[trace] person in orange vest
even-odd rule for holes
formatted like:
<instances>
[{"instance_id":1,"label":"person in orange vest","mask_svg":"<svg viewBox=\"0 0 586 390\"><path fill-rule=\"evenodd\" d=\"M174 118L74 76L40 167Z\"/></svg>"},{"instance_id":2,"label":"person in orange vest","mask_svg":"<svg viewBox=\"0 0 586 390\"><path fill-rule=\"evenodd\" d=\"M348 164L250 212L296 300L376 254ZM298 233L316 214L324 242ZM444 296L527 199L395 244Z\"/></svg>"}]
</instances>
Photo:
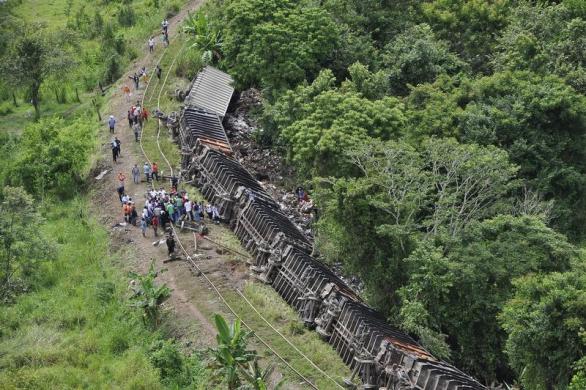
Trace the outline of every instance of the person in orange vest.
<instances>
[{"instance_id":1,"label":"person in orange vest","mask_svg":"<svg viewBox=\"0 0 586 390\"><path fill-rule=\"evenodd\" d=\"M126 223L130 222L131 204L130 206L129 202L125 202L123 206L124 219Z\"/></svg>"},{"instance_id":2,"label":"person in orange vest","mask_svg":"<svg viewBox=\"0 0 586 390\"><path fill-rule=\"evenodd\" d=\"M152 167L152 177L158 181L159 181L158 168L158 166L156 162L153 162Z\"/></svg>"}]
</instances>

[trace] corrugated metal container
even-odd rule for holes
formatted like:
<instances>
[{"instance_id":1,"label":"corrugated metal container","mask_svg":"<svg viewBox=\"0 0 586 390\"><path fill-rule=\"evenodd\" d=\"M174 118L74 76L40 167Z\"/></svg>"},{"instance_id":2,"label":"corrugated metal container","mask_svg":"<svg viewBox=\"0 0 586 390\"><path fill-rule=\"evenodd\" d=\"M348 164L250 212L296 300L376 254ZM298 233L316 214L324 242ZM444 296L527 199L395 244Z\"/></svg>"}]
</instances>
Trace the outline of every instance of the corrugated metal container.
<instances>
[{"instance_id":1,"label":"corrugated metal container","mask_svg":"<svg viewBox=\"0 0 586 390\"><path fill-rule=\"evenodd\" d=\"M198 139L202 143L226 153L232 152L227 136L221 122L220 117L216 114L199 108L189 107L183 111L181 121L182 132L184 133L184 141L193 147Z\"/></svg>"},{"instance_id":2,"label":"corrugated metal container","mask_svg":"<svg viewBox=\"0 0 586 390\"><path fill-rule=\"evenodd\" d=\"M217 69L207 65L197 76L192 85L190 91L185 100L187 106L198 107L217 114L221 117L225 116L229 104L234 91L232 86L233 80L231 76Z\"/></svg>"}]
</instances>

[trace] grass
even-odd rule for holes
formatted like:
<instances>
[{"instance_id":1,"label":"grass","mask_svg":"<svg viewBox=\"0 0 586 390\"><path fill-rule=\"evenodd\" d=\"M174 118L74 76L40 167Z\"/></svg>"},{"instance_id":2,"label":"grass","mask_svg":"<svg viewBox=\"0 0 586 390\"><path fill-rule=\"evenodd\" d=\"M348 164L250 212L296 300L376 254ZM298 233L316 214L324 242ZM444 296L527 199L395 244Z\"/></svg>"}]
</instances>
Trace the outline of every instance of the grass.
<instances>
[{"instance_id":1,"label":"grass","mask_svg":"<svg viewBox=\"0 0 586 390\"><path fill-rule=\"evenodd\" d=\"M132 8L136 14L136 19L133 25L125 27L118 24L119 2L89 2L85 0L23 0L11 10L13 14L27 22L40 22L45 24L50 32L62 30L70 23L75 23L78 19L83 21L85 27L91 26L95 19L95 14L99 12L105 24L112 22L116 25L116 32L123 35L127 49L119 58L120 69L124 69L145 47L146 41L159 27L162 19L175 13L188 0L160 0L158 9L151 8L152 0L133 0ZM89 38L75 26L74 28L80 35L80 49L76 59L80 63L69 74L69 78L66 82L68 90L68 103L57 104L48 86L44 84L41 89L42 95L41 106L42 116L60 115L66 117L73 114L88 112L95 118L95 110L91 104L91 99L96 97L95 89L105 70L105 64L100 55L101 51L99 37ZM19 134L32 118L32 106L24 101L18 108L10 105L11 113L1 117L0 132ZM2 107L13 100L9 91L2 91L3 101L0 101ZM78 89L82 104L74 102L75 88ZM20 102L25 91L17 91L17 97Z\"/></svg>"},{"instance_id":2,"label":"grass","mask_svg":"<svg viewBox=\"0 0 586 390\"><path fill-rule=\"evenodd\" d=\"M271 324L322 370L338 383L343 385L343 379L352 376L350 371L330 345L321 340L316 332L306 329L301 322L297 313L269 286L254 282L250 282L245 285L243 293L246 297L267 320ZM228 301L241 318L291 365L311 381L320 389L340 389L333 382L322 374L297 352L280 336L272 330L268 326L237 293L233 292L227 295ZM286 378L289 382L301 382L299 376L290 370L285 370ZM267 354L271 360L280 363L276 357Z\"/></svg>"},{"instance_id":3,"label":"grass","mask_svg":"<svg viewBox=\"0 0 586 390\"><path fill-rule=\"evenodd\" d=\"M158 104L160 104L160 109L166 114L179 109L177 101L172 98L175 90L182 81L175 76L172 67L173 61L179 54L183 46L184 41L182 37L181 38L172 40L170 45L161 60L160 65L163 70L161 80L152 79L152 84L150 85L144 100L145 107L152 113L156 109ZM164 170L163 174L169 174L167 165L162 159L161 155L156 143L158 130L157 121L153 119L146 123L143 129L143 145L145 152L149 158L159 163L159 166ZM181 158L179 149L172 139L166 127L161 127L159 141L161 149L168 159L174 170L180 167ZM166 84L162 84L169 73ZM187 84L188 80L183 82Z\"/></svg>"},{"instance_id":4,"label":"grass","mask_svg":"<svg viewBox=\"0 0 586 390\"><path fill-rule=\"evenodd\" d=\"M246 284L243 293L271 324L283 334L319 367L335 379L339 384L343 384L343 379L351 376L351 372L330 345L321 340L316 333L306 329L301 322L297 313L269 286L251 282ZM296 369L321 389L332 389L339 388L316 369L265 323L235 291L230 288L222 288L222 292L230 304L247 324ZM184 88L189 81L177 77L173 69L168 68L183 45L180 39L173 41L161 62L164 78L166 72L170 71L167 83L161 94L161 110L166 113L179 110L179 102L169 98L177 88ZM210 238L238 252L246 253L236 236L227 227L212 225L210 229ZM156 144L156 123L150 122L145 127L143 134L143 145L147 155L162 164L160 154ZM297 374L287 368L260 343L258 348L265 361L275 361L285 376L285 380L290 383L298 383L302 381ZM175 168L180 164L179 149L172 139L162 134L160 139L161 147ZM153 111L157 104L157 99L161 90L161 83L151 85L145 98L145 106ZM189 187L190 199L203 200L201 193L194 187ZM225 255L226 260L243 260L240 256L229 253ZM180 55L174 66L181 60Z\"/></svg>"},{"instance_id":5,"label":"grass","mask_svg":"<svg viewBox=\"0 0 586 390\"><path fill-rule=\"evenodd\" d=\"M80 211L88 208L85 200L78 200L50 207L45 230L58 244L58 257L41 271L36 291L20 297L14 305L0 307L0 389L25 388L35 389L94 388L155 389L168 387L170 379L161 377L161 371L151 362L149 348L155 342L162 339L162 335L146 328L139 313L128 306L128 279L120 273L121 260L108 253L109 241L106 231L94 220L84 215L80 218ZM191 360L195 367L201 369L196 360Z\"/></svg>"}]
</instances>

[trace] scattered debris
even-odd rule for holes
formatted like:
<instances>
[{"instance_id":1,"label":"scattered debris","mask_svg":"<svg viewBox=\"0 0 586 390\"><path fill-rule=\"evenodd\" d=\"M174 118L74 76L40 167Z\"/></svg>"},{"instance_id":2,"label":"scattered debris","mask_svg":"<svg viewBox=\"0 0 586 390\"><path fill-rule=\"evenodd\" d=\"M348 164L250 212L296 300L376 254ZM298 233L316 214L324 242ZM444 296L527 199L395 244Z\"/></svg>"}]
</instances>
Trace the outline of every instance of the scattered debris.
<instances>
[{"instance_id":1,"label":"scattered debris","mask_svg":"<svg viewBox=\"0 0 586 390\"><path fill-rule=\"evenodd\" d=\"M101 171L101 173L96 176L95 177L96 180L100 180L111 170L106 169L106 170Z\"/></svg>"},{"instance_id":2,"label":"scattered debris","mask_svg":"<svg viewBox=\"0 0 586 390\"><path fill-rule=\"evenodd\" d=\"M262 96L259 90L252 88L242 92L239 98L233 105L224 118L224 126L232 147L235 157L260 183L268 194L278 202L283 213L312 241L314 237L313 224L316 214L316 208L311 198L307 201L299 200L293 190L296 185L290 179L295 177L295 169L287 164L284 158L285 153L278 148L265 148L255 140L255 134L262 130L259 124L249 112L260 109L262 102ZM364 283L356 276L343 274L343 267L341 263L336 263L332 265L333 272L352 288L359 293L364 290Z\"/></svg>"}]
</instances>

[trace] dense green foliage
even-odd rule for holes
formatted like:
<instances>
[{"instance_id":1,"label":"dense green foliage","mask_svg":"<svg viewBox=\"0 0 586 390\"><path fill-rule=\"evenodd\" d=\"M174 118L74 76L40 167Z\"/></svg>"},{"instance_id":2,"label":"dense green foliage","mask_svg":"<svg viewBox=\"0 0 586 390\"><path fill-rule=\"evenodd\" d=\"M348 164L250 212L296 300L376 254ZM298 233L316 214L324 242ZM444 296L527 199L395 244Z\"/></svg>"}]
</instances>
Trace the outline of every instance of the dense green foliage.
<instances>
[{"instance_id":1,"label":"dense green foliage","mask_svg":"<svg viewBox=\"0 0 586 390\"><path fill-rule=\"evenodd\" d=\"M90 97L99 89L99 85L106 86L117 80L127 65L131 63L146 46L147 39L160 25L162 18L176 13L183 0L124 0L92 2L81 0L57 0L49 2L30 0L13 0L0 4L0 66L3 76L0 80L0 103L10 107L13 112L0 111L6 122L24 120L28 114L29 102L33 105L35 117L54 112L69 114L73 108L89 110ZM162 45L157 35L157 44Z\"/></svg>"},{"instance_id":2,"label":"dense green foliage","mask_svg":"<svg viewBox=\"0 0 586 390\"><path fill-rule=\"evenodd\" d=\"M14 185L21 185L30 192L43 197L48 193L54 193L64 198L71 197L78 193L88 171L92 152L96 149L96 126L82 118L69 123L62 119L50 118L30 125L25 128L12 161L6 163L8 172L7 181Z\"/></svg>"},{"instance_id":3,"label":"dense green foliage","mask_svg":"<svg viewBox=\"0 0 586 390\"><path fill-rule=\"evenodd\" d=\"M186 353L171 337L172 329L162 325L161 297L170 294L166 286L152 283L152 274L135 275L139 281L134 300L130 296L123 253L111 253L109 234L86 211L92 207L84 194L88 175L97 153L99 124L95 123L91 111L80 110L83 115L71 115L80 105L77 89L92 90L100 80L105 83L117 80L129 58L137 54L129 46L129 39L140 37L141 44L158 24L164 8L154 12L149 7L157 8L167 1L105 1L97 3L78 1L33 2L24 0L0 4L0 53L4 77L0 82L0 114L4 117L0 143L0 389L117 388L123 389L206 388L207 372L199 355ZM37 115L28 115L20 104L21 99L34 104ZM55 108L55 102L68 112L63 117L47 115ZM35 12L44 13L39 19L47 24L28 25ZM66 6L67 18L51 18L61 13ZM136 296L154 298L145 305ZM86 17L89 7L93 12L92 18ZM142 321L144 312L150 321ZM76 101L71 100L75 89Z\"/></svg>"},{"instance_id":4,"label":"dense green foliage","mask_svg":"<svg viewBox=\"0 0 586 390\"><path fill-rule=\"evenodd\" d=\"M31 286L38 276L39 263L51 260L54 256L52 242L43 234L39 234L43 221L35 205L34 199L21 188L5 187L0 194L0 302L8 303L17 292L25 291Z\"/></svg>"},{"instance_id":5,"label":"dense green foliage","mask_svg":"<svg viewBox=\"0 0 586 390\"><path fill-rule=\"evenodd\" d=\"M45 262L36 268L35 284L31 293L19 296L14 304L0 306L0 388L7 389L96 388L108 387L113 388L143 389L204 387L205 374L199 358L185 356L173 342L165 341L162 334L149 331L141 319L141 313L130 308L127 291L128 282L116 268L118 260L108 254L109 239L106 231L84 212L89 207L85 201L73 201L58 206L44 207L46 222L36 234L52 238L55 243L57 254L54 261ZM28 253L29 258L39 260L46 257ZM38 244L38 237L27 237L30 243ZM15 189L6 188L14 194L20 194ZM46 252L47 247L39 247Z\"/></svg>"},{"instance_id":6,"label":"dense green foliage","mask_svg":"<svg viewBox=\"0 0 586 390\"><path fill-rule=\"evenodd\" d=\"M581 1L533 2L504 0L366 1L339 0L303 1L214 0L203 9L207 28L223 38L215 62L233 75L241 87L262 86L265 100L260 118L263 125L255 139L284 148L301 181L313 178L314 196L322 217L317 225L318 246L327 261L339 261L364 280L368 301L386 313L390 321L416 335L431 351L487 381L516 381L528 389L578 388L584 381L584 313L583 304L584 254L575 247L586 238L586 102L584 82L586 8Z\"/></svg>"}]
</instances>

